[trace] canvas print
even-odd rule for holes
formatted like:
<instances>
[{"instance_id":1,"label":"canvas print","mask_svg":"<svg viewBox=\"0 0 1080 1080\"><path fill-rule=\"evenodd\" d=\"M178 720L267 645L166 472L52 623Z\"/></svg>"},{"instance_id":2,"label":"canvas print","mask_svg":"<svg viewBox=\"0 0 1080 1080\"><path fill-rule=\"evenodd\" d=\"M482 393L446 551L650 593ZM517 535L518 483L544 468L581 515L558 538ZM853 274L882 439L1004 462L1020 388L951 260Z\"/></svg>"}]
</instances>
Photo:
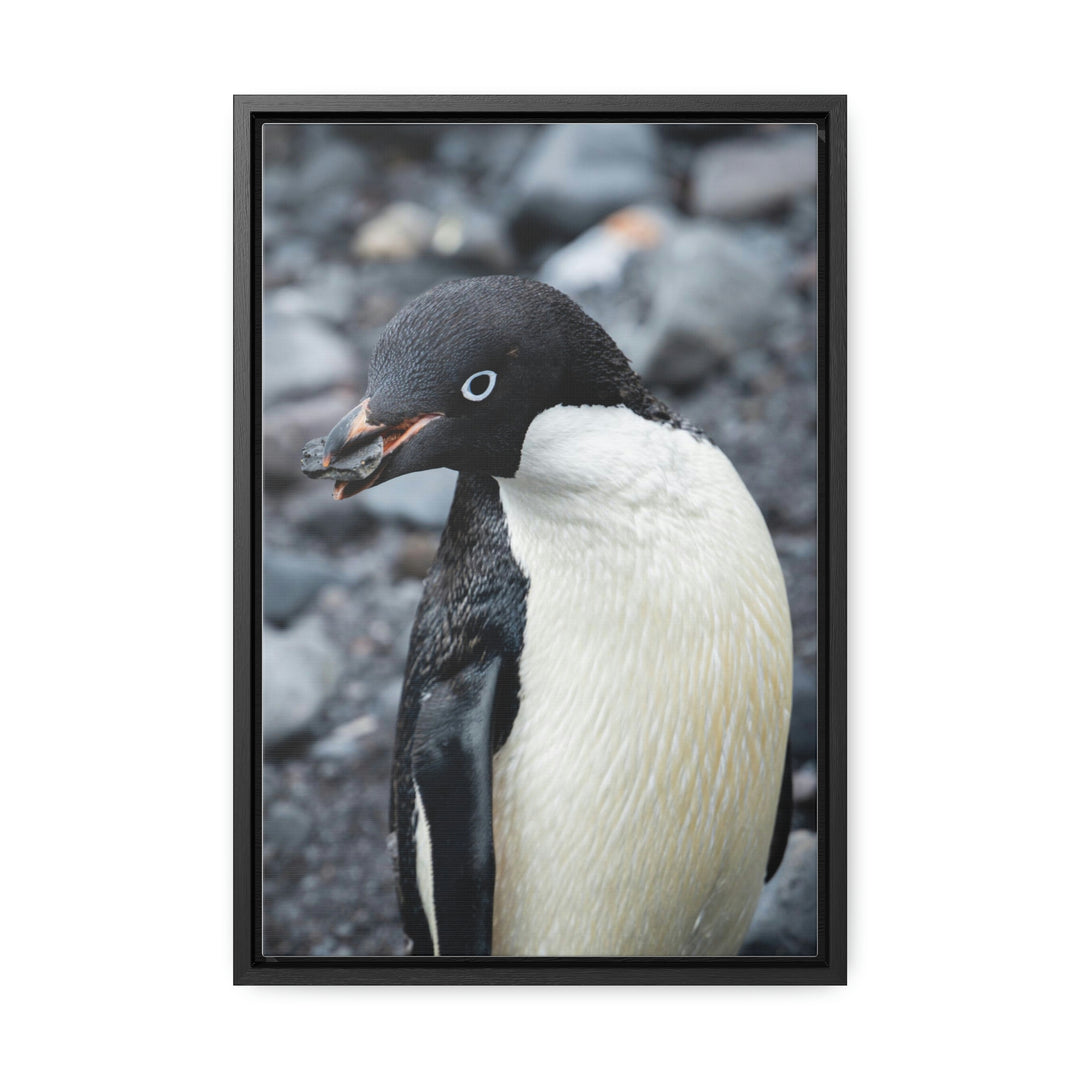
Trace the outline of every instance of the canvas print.
<instances>
[{"instance_id":1,"label":"canvas print","mask_svg":"<svg viewBox=\"0 0 1080 1080\"><path fill-rule=\"evenodd\" d=\"M262 127L262 951L267 956L811 956L818 947L817 546L818 136L811 124L502 123L273 123Z\"/></svg>"}]
</instances>

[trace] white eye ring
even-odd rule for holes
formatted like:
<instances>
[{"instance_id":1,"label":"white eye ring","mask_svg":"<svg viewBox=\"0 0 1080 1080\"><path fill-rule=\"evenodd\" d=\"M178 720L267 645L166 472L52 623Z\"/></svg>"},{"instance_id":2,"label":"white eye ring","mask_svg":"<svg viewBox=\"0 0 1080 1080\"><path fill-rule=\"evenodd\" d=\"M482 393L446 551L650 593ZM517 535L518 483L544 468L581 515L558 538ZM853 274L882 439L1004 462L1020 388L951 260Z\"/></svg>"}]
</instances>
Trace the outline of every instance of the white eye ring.
<instances>
[{"instance_id":1,"label":"white eye ring","mask_svg":"<svg viewBox=\"0 0 1080 1080\"><path fill-rule=\"evenodd\" d=\"M490 395L496 383L496 373L491 370L484 370L473 374L466 380L461 389L463 396L470 401L482 401ZM476 393L470 388L473 381L483 377L488 377L488 383L481 393Z\"/></svg>"}]
</instances>

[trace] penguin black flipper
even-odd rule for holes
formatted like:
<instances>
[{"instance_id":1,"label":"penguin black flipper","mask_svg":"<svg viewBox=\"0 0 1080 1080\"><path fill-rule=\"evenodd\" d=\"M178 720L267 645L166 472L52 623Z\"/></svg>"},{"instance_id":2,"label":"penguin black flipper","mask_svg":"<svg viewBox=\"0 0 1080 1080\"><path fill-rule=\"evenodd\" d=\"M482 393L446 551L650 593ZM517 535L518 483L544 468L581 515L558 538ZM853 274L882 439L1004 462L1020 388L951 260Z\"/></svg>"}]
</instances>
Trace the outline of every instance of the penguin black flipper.
<instances>
[{"instance_id":1,"label":"penguin black flipper","mask_svg":"<svg viewBox=\"0 0 1080 1080\"><path fill-rule=\"evenodd\" d=\"M497 656L481 663L465 665L451 678L439 681L424 694L414 729L411 763L414 790L417 885L435 950L442 955L490 955L495 877L495 858L492 825L492 713L501 661Z\"/></svg>"},{"instance_id":2,"label":"penguin black flipper","mask_svg":"<svg viewBox=\"0 0 1080 1080\"><path fill-rule=\"evenodd\" d=\"M398 894L405 932L413 941L413 955L490 955L495 866L491 816L491 760L510 732L518 706L517 664L523 637L527 583L512 554L495 480L462 472L437 557L426 582L412 635L396 735L391 821L396 834Z\"/></svg>"},{"instance_id":3,"label":"penguin black flipper","mask_svg":"<svg viewBox=\"0 0 1080 1080\"><path fill-rule=\"evenodd\" d=\"M766 883L773 877L780 865L784 854L791 826L793 811L793 789L790 738L785 753L785 762L778 802L778 806L768 858L765 879Z\"/></svg>"}]
</instances>

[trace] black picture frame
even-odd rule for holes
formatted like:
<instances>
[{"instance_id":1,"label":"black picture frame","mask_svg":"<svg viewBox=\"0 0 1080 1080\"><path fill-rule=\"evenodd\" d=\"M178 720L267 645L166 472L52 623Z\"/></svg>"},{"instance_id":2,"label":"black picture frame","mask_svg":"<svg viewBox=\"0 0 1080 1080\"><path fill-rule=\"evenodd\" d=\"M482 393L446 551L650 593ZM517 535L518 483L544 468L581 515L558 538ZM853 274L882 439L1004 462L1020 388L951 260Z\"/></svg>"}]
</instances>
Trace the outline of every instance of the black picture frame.
<instances>
[{"instance_id":1,"label":"black picture frame","mask_svg":"<svg viewBox=\"0 0 1080 1080\"><path fill-rule=\"evenodd\" d=\"M833 96L305 96L236 95L234 105L234 984L287 984L846 984L846 97ZM266 123L297 122L606 121L792 122L817 124L819 141L818 386L818 701L819 791L818 955L814 957L764 957L600 959L416 957L268 958L261 954L261 774L260 747L261 648L259 626L261 576L260 341L261 313L261 128Z\"/></svg>"}]
</instances>

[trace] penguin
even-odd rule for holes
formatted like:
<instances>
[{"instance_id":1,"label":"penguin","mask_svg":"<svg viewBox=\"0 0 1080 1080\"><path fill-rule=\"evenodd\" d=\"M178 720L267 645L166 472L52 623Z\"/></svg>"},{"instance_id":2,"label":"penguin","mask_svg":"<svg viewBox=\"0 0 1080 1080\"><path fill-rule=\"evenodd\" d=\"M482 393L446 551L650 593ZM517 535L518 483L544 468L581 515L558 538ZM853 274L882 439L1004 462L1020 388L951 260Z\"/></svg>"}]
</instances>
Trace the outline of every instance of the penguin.
<instances>
[{"instance_id":1,"label":"penguin","mask_svg":"<svg viewBox=\"0 0 1080 1080\"><path fill-rule=\"evenodd\" d=\"M344 499L409 472L442 467L458 471L454 500L413 624L396 734L390 812L400 910L413 955L592 956L730 955L739 951L762 887L782 858L791 816L788 740L792 682L792 631L783 575L763 516L724 453L649 391L609 335L572 300L546 284L508 275L443 283L411 301L387 325L373 352L364 400L303 452L306 474L335 480L333 498Z\"/></svg>"}]
</instances>

